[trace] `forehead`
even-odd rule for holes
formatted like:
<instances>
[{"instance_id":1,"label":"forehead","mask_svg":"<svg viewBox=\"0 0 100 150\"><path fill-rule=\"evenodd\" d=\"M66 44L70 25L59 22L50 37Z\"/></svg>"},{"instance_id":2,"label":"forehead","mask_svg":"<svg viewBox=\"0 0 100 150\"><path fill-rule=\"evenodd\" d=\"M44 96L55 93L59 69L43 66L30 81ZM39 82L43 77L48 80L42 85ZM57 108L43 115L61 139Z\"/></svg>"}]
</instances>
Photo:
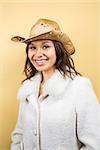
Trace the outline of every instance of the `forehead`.
<instances>
[{"instance_id":1,"label":"forehead","mask_svg":"<svg viewBox=\"0 0 100 150\"><path fill-rule=\"evenodd\" d=\"M35 40L37 41L33 41L30 43L35 45L39 44L43 44L48 43L48 44L52 44L54 43L50 40Z\"/></svg>"}]
</instances>

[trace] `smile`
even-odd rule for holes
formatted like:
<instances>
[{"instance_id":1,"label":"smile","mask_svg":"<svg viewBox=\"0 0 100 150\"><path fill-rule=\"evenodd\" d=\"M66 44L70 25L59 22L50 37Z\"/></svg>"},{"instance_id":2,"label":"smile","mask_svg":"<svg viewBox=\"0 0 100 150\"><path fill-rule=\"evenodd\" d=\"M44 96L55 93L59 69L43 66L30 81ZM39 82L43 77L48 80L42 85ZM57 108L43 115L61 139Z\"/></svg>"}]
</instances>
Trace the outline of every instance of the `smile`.
<instances>
[{"instance_id":1,"label":"smile","mask_svg":"<svg viewBox=\"0 0 100 150\"><path fill-rule=\"evenodd\" d=\"M42 59L40 60L35 60L35 62L38 66L45 65L47 63L48 59Z\"/></svg>"}]
</instances>

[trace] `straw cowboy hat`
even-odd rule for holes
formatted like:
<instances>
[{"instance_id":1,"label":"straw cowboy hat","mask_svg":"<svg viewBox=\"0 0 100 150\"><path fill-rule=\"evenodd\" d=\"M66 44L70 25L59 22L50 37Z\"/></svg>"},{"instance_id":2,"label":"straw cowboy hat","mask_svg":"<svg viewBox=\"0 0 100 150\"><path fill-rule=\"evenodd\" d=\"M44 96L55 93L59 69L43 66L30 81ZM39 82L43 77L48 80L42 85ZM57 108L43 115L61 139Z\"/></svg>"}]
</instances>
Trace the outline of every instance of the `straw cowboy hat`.
<instances>
[{"instance_id":1,"label":"straw cowboy hat","mask_svg":"<svg viewBox=\"0 0 100 150\"><path fill-rule=\"evenodd\" d=\"M75 52L75 48L74 48L73 44L70 39L66 34L62 32L58 24L56 24L58 23L52 20L46 19L41 18L43 19L39 19L32 27L30 31L29 39L28 37L27 39L19 36L15 36L11 38L12 41L17 42L27 43L32 41L44 39L55 40L61 42L68 53L70 55L71 55Z\"/></svg>"}]
</instances>

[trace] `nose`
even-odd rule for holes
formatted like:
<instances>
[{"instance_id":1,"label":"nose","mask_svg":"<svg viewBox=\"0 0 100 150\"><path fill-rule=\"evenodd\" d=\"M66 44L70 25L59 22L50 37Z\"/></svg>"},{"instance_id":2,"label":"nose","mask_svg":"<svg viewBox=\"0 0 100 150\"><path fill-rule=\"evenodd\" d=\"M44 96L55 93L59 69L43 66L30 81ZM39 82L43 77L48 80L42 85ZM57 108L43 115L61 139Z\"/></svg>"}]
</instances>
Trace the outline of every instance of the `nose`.
<instances>
[{"instance_id":1,"label":"nose","mask_svg":"<svg viewBox=\"0 0 100 150\"><path fill-rule=\"evenodd\" d=\"M38 49L35 54L36 57L40 57L43 56L43 51L40 49Z\"/></svg>"}]
</instances>

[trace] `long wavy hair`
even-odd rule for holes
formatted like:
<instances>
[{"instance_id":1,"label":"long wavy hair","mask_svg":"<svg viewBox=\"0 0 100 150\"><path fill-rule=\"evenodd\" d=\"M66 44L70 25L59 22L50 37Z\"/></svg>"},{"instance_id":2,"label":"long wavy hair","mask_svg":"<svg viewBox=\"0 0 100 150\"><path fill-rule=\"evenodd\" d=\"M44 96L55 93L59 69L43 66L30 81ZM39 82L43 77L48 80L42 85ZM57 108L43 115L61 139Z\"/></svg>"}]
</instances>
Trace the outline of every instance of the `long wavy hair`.
<instances>
[{"instance_id":1,"label":"long wavy hair","mask_svg":"<svg viewBox=\"0 0 100 150\"><path fill-rule=\"evenodd\" d=\"M54 45L56 53L56 59L55 68L59 70L65 78L66 74L68 76L72 79L75 77L73 76L81 75L80 73L76 71L73 59L71 57L68 53L66 49L64 47L62 43L58 41L52 41ZM38 71L37 69L36 71L36 69L30 61L28 57L28 48L30 44L29 42L26 47L26 58L24 70L24 74L26 75L26 79L24 80L29 79L35 75Z\"/></svg>"}]
</instances>

